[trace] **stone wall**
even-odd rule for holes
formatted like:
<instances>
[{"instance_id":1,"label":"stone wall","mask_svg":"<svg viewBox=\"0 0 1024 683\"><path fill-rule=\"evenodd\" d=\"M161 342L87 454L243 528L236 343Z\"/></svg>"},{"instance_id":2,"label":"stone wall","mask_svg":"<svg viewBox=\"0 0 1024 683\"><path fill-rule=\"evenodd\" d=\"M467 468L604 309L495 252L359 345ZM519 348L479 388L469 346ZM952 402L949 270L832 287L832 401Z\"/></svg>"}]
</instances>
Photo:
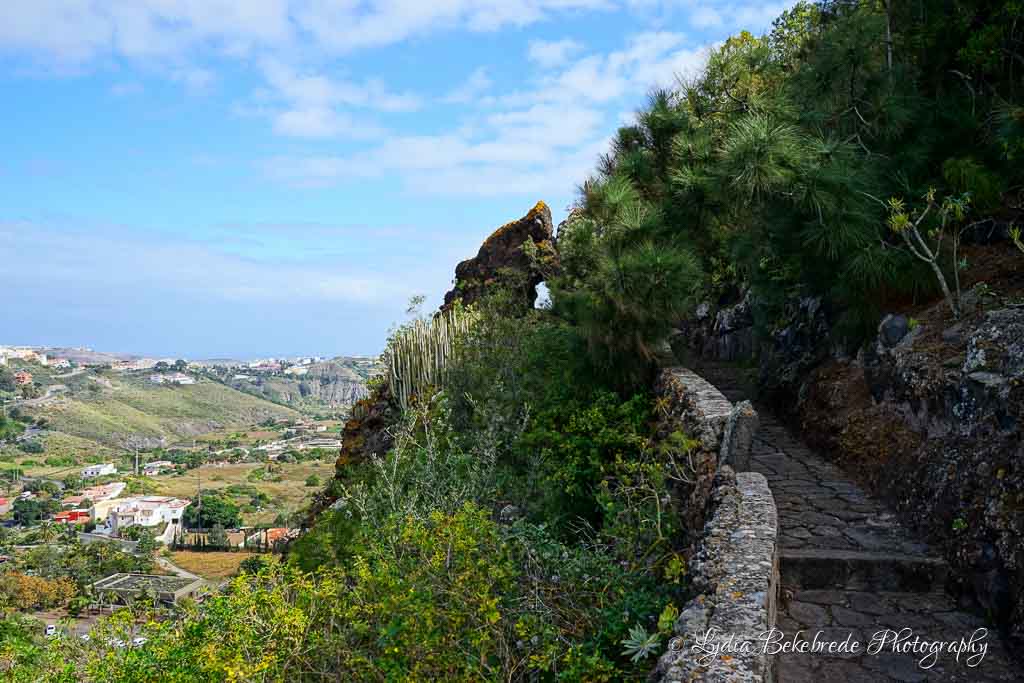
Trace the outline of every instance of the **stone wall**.
<instances>
[{"instance_id":1,"label":"stone wall","mask_svg":"<svg viewBox=\"0 0 1024 683\"><path fill-rule=\"evenodd\" d=\"M683 503L680 510L692 550L690 558L690 575L697 595L689 601L675 625L676 636L651 678L666 681L771 681L770 658L760 655L703 658L697 648L711 628L720 633L706 642L710 648L729 637L753 641L775 624L775 605L778 591L777 514L771 492L763 475L745 471L735 474L735 468L749 469L751 444L758 425L758 415L748 401L734 406L714 386L690 370L678 367L664 370L656 383L657 403L664 414L657 435L662 438L679 429L697 442L689 454L693 475L676 495Z\"/></svg>"},{"instance_id":2,"label":"stone wall","mask_svg":"<svg viewBox=\"0 0 1024 683\"><path fill-rule=\"evenodd\" d=\"M677 636L659 662L655 677L666 683L679 683L692 681L767 683L773 680L772 658L757 648L725 650L726 656L715 656L712 651L732 643L748 642L757 646L775 623L779 576L777 545L778 522L774 500L764 475L752 472L735 473L726 464L717 477L713 500L714 510L698 553L691 563L691 575L699 594L688 603L677 620L675 628Z\"/></svg>"},{"instance_id":3,"label":"stone wall","mask_svg":"<svg viewBox=\"0 0 1024 683\"><path fill-rule=\"evenodd\" d=\"M713 481L719 468L720 454L726 426L734 407L716 388L688 369L680 367L664 369L655 384L658 405L662 415L655 434L656 440L665 443L673 433L680 432L697 443L684 456L678 456L684 461L686 480L675 485L673 496L678 505L677 509L682 518L686 545L693 549L704 527L705 518L712 492Z\"/></svg>"}]
</instances>

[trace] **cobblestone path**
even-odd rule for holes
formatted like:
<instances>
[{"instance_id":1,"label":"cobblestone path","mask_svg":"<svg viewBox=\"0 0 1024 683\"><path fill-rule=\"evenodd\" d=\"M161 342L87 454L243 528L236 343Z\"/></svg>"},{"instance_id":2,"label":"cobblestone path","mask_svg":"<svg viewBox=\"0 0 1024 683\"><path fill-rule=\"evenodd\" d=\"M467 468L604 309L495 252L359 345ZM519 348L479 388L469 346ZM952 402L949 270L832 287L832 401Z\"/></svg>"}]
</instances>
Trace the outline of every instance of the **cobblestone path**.
<instances>
[{"instance_id":1,"label":"cobblestone path","mask_svg":"<svg viewBox=\"0 0 1024 683\"><path fill-rule=\"evenodd\" d=\"M1009 658L995 630L990 628L982 641L988 648L978 665L968 666L968 654L940 653L931 669L923 669L917 664L928 652L894 652L889 645L876 654L866 653L870 641L884 631L912 630L905 641L958 642L987 627L983 619L957 609L955 601L944 592L947 564L895 520L895 516L837 467L823 460L797 439L763 406L757 406L761 425L753 447L751 469L765 474L777 503L780 529L780 564L782 584L777 627L786 634L784 640L844 642L848 635L861 644L858 653L777 654L774 666L779 683L846 681L870 683L890 681L1024 681L1024 670ZM740 372L731 366L706 364L696 370L734 402L748 397Z\"/></svg>"}]
</instances>

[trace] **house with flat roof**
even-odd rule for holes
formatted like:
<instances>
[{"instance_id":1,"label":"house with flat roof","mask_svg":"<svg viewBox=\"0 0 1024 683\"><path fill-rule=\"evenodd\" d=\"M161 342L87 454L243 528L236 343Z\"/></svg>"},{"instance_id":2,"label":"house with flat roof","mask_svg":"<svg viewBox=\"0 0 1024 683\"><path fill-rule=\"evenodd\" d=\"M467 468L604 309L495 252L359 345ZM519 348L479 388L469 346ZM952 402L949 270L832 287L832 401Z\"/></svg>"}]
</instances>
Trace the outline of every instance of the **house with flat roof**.
<instances>
[{"instance_id":1,"label":"house with flat roof","mask_svg":"<svg viewBox=\"0 0 1024 683\"><path fill-rule=\"evenodd\" d=\"M164 523L181 529L184 510L192 501L163 496L145 496L140 498L125 499L122 504L111 508L108 513L107 522L112 534L117 535L122 529L133 526L154 527Z\"/></svg>"},{"instance_id":2,"label":"house with flat roof","mask_svg":"<svg viewBox=\"0 0 1024 683\"><path fill-rule=\"evenodd\" d=\"M158 474L165 469L168 469L174 466L173 462L165 460L159 460L146 463L143 467L143 474L146 476L153 476Z\"/></svg>"},{"instance_id":3,"label":"house with flat roof","mask_svg":"<svg viewBox=\"0 0 1024 683\"><path fill-rule=\"evenodd\" d=\"M83 469L81 474L82 478L87 479L99 477L117 473L117 467L112 463L103 463L91 465Z\"/></svg>"},{"instance_id":4,"label":"house with flat roof","mask_svg":"<svg viewBox=\"0 0 1024 683\"><path fill-rule=\"evenodd\" d=\"M79 507L83 502L88 501L94 504L115 498L123 492L126 487L126 482L111 482L111 483L88 487L82 490L81 494L64 497L61 504L66 507Z\"/></svg>"},{"instance_id":5,"label":"house with flat roof","mask_svg":"<svg viewBox=\"0 0 1024 683\"><path fill-rule=\"evenodd\" d=\"M130 573L117 573L93 583L93 592L100 603L126 603L144 596L151 596L160 602L167 604L175 604L183 598L197 596L205 586L205 582L198 578Z\"/></svg>"}]
</instances>

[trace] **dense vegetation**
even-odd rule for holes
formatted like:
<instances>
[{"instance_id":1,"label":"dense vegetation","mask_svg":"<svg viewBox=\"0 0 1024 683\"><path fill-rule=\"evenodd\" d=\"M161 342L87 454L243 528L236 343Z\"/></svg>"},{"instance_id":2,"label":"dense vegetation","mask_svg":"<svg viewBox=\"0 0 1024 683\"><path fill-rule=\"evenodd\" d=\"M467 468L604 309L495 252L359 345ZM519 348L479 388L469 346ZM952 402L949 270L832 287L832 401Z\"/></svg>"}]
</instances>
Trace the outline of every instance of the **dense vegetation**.
<instances>
[{"instance_id":1,"label":"dense vegetation","mask_svg":"<svg viewBox=\"0 0 1024 683\"><path fill-rule=\"evenodd\" d=\"M656 448L650 440L657 409L647 389L655 348L675 321L702 297L732 298L749 285L760 324L772 322L792 294L821 294L844 313L851 337L877 321L877 305L893 297L934 296L945 286L955 315L959 238L1002 208L1006 193L1020 190L1024 113L1019 103L1023 6L983 0L922 0L913 3L837 2L798 5L781 16L768 36L736 35L713 53L699 78L655 95L633 125L622 128L595 175L581 187L580 205L559 236L560 269L549 274L552 308L512 317L508 294L495 293L474 311L474 323L439 341L432 320L415 321L396 334L408 354L421 341L432 370L403 390L394 448L382 457L352 464L330 485L338 501L293 548L286 565L253 568L202 607L188 606L178 620L147 624L148 646L111 652L103 640L44 648L8 621L5 653L17 680L360 680L616 680L644 678L664 644L686 590L686 566L674 524L670 453L688 449L687 435L676 433ZM133 630L124 615L101 627L116 635Z\"/></svg>"},{"instance_id":2,"label":"dense vegetation","mask_svg":"<svg viewBox=\"0 0 1024 683\"><path fill-rule=\"evenodd\" d=\"M988 226L988 219L1002 207L1004 193L1021 190L1024 113L1020 103L1022 8L1019 3L940 0L925 2L799 4L781 16L768 36L736 35L712 55L703 74L675 90L656 92L634 125L622 128L595 176L582 186L581 210L559 237L564 274L551 282L556 308L587 330L590 341L616 368L628 367L621 360L640 358L698 291L705 297L735 297L739 288L750 286L761 325L781 315L783 302L795 295L822 295L844 314L847 333L854 336L877 323L879 308L888 298L935 294L948 283L951 305L956 305L957 270L965 264L957 251L959 237Z\"/></svg>"}]
</instances>

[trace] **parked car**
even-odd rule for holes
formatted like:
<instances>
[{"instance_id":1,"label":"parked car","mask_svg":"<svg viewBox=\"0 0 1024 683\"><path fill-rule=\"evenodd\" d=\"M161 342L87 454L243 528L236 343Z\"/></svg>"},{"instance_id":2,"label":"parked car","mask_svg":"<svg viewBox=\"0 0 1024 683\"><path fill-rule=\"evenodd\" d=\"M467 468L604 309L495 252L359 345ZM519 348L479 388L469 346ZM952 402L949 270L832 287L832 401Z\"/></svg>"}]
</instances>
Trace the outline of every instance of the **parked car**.
<instances>
[{"instance_id":1,"label":"parked car","mask_svg":"<svg viewBox=\"0 0 1024 683\"><path fill-rule=\"evenodd\" d=\"M132 640L133 647L140 647L146 643L148 639L144 637L137 637Z\"/></svg>"},{"instance_id":2,"label":"parked car","mask_svg":"<svg viewBox=\"0 0 1024 683\"><path fill-rule=\"evenodd\" d=\"M57 635L57 629L56 625L52 624L48 624L45 628L45 636L49 638L49 637L53 637Z\"/></svg>"}]
</instances>

